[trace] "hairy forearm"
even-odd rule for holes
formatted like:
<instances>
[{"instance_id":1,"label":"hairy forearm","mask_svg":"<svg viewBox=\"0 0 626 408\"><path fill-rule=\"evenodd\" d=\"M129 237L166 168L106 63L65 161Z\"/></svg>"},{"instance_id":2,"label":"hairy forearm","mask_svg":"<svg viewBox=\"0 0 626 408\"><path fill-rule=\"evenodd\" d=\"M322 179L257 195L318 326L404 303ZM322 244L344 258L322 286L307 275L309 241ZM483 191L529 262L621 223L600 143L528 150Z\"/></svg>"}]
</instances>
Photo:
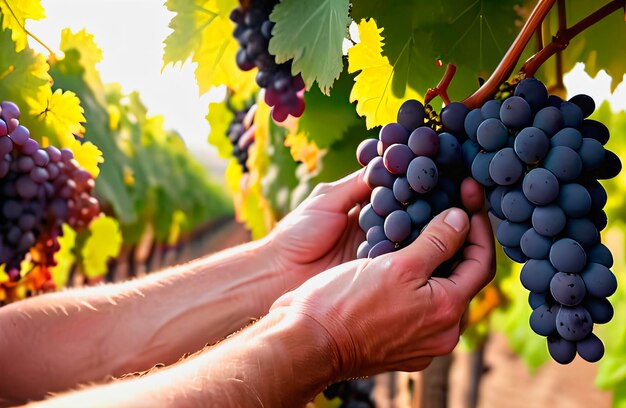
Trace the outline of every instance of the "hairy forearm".
<instances>
[{"instance_id":1,"label":"hairy forearm","mask_svg":"<svg viewBox=\"0 0 626 408\"><path fill-rule=\"evenodd\" d=\"M335 357L327 339L320 335L321 330L307 322L277 310L249 327L212 348L176 365L137 379L127 380L63 395L34 405L41 408L49 406L132 407L152 406L169 407L203 406L212 407L294 407L303 406L317 394L333 378Z\"/></svg>"},{"instance_id":2,"label":"hairy forearm","mask_svg":"<svg viewBox=\"0 0 626 408\"><path fill-rule=\"evenodd\" d=\"M158 363L168 364L177 361L183 354L201 349L207 343L214 343L266 313L274 299L287 289L278 270L274 266L263 242L255 242L130 282L80 290L74 290L32 298L0 309L0 400L13 401L41 398L48 392L63 390L81 383L101 380L110 375L115 376L130 372L145 370Z\"/></svg>"}]
</instances>

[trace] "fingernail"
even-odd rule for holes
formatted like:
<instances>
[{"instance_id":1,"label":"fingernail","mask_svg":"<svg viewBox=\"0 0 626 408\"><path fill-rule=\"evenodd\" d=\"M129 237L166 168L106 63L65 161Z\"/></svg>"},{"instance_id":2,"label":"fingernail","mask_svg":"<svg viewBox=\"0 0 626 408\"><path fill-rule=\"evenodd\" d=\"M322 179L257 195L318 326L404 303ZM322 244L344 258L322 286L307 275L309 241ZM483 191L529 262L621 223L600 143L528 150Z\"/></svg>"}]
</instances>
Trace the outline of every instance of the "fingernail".
<instances>
[{"instance_id":1,"label":"fingernail","mask_svg":"<svg viewBox=\"0 0 626 408\"><path fill-rule=\"evenodd\" d=\"M450 226L459 233L465 228L467 221L465 214L461 210L457 209L451 209L448 213L444 219L444 222Z\"/></svg>"}]
</instances>

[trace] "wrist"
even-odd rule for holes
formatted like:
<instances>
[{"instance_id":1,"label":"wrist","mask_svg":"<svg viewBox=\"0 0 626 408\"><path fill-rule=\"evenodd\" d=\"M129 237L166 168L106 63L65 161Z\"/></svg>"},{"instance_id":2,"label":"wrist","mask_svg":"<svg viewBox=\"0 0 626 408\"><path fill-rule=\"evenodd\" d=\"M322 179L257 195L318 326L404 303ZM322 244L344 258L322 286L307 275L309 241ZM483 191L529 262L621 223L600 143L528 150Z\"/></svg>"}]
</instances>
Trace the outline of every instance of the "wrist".
<instances>
[{"instance_id":1,"label":"wrist","mask_svg":"<svg viewBox=\"0 0 626 408\"><path fill-rule=\"evenodd\" d=\"M335 379L336 356L333 348L322 328L309 319L283 309L274 310L260 321L219 345L210 351L205 362L206 372L201 375L211 383L209 388L214 389L218 386L224 393L223 398L230 398L234 395L238 396L236 405L284 407L303 406L311 400ZM235 378L239 381L230 387L222 382L219 378ZM215 380L222 384L215 384Z\"/></svg>"}]
</instances>

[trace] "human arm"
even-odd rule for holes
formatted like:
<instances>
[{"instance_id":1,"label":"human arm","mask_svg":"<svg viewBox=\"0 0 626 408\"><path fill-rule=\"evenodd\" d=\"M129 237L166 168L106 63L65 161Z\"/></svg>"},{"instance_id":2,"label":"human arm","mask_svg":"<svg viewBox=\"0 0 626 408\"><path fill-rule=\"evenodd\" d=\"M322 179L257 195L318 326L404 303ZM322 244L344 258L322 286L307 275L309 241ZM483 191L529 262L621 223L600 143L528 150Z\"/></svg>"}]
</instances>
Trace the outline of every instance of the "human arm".
<instances>
[{"instance_id":1,"label":"human arm","mask_svg":"<svg viewBox=\"0 0 626 408\"><path fill-rule=\"evenodd\" d=\"M484 212L472 215L468 223L467 216L458 210L444 212L434 219L416 241L405 249L370 260L358 260L346 263L318 275L276 301L270 313L255 324L201 354L178 365L138 379L120 382L67 395L41 403L68 406L142 406L218 406L223 407L254 406L302 406L329 383L350 377L367 375L390 370L414 371L425 368L433 357L449 353L458 341L461 317L469 300L494 276L493 240L489 222ZM430 276L435 267L451 257L466 240L467 244L463 250L463 260L453 270L449 278L434 278Z\"/></svg>"}]
</instances>

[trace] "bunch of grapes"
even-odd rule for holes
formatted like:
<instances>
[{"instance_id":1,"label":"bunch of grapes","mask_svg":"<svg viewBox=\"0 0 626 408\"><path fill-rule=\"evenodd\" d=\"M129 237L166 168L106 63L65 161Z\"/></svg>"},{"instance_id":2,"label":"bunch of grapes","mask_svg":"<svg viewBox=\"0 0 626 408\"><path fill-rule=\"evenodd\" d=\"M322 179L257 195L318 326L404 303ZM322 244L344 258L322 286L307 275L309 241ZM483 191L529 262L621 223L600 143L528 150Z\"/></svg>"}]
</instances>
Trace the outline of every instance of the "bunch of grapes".
<instances>
[{"instance_id":1,"label":"bunch of grapes","mask_svg":"<svg viewBox=\"0 0 626 408\"><path fill-rule=\"evenodd\" d=\"M362 166L366 166L365 181L372 190L370 203L364 206L360 213L359 220L360 227L366 234L366 239L358 248L357 257L362 258L368 257L373 258L406 246L413 242L427 223L435 216L449 207L460 206L460 186L465 168L457 164L462 160L461 141L453 134L446 131L437 133L433 128L438 126L430 117L422 104L414 99L404 103L399 110L396 123L391 123L384 126L379 133L379 139L366 139L357 147L357 159ZM447 116L447 108L442 113L442 122Z\"/></svg>"},{"instance_id":2,"label":"bunch of grapes","mask_svg":"<svg viewBox=\"0 0 626 408\"><path fill-rule=\"evenodd\" d=\"M422 227L438 213L451 206L460 206L460 182L468 173L485 187L491 212L498 224L496 238L511 259L524 264L521 274L522 285L530 291L529 303L533 310L529 324L535 332L547 337L549 353L562 365L571 362L577 353L586 361L597 362L604 353L604 345L592 332L594 324L608 323L614 314L608 298L617 289L617 281L610 269L614 263L611 253L600 241L600 232L607 226L607 217L603 209L608 197L598 180L614 178L621 170L621 163L617 155L603 147L609 139L609 131L602 123L588 118L596 108L593 99L585 95L577 95L567 101L548 93L546 87L535 78L527 78L511 86L505 100L489 100L481 107L470 111L464 104L456 102L446 105L438 123L418 101L409 100L400 107L397 122L382 127L378 139L364 140L357 149L357 160L366 168L365 181L372 189L371 202L363 207L358 221L367 238L358 248L357 256L372 258L401 248L414 241ZM456 165L463 161L467 168Z\"/></svg>"},{"instance_id":3,"label":"bunch of grapes","mask_svg":"<svg viewBox=\"0 0 626 408\"><path fill-rule=\"evenodd\" d=\"M600 231L607 226L607 218L603 208L607 200L606 192L598 180L615 177L621 169L620 159L602 146L609 140L609 131L602 123L586 118L593 113L595 106L593 99L585 95L578 95L565 102L558 96L549 96L545 86L535 78L526 78L515 87L514 94L503 101L492 100L466 114L461 131L468 137L462 148L465 161L469 166L472 176L486 188L492 214L500 220L495 236L511 260L524 264L521 273L521 284L530 291L529 302L533 310L530 320L532 330L547 338L549 352L556 361L563 364L571 362L577 353L584 359L591 362L599 361L604 352L604 345L592 332L594 324L607 323L613 317L613 308L607 299L617 288L616 278L609 269L613 263L611 252L600 241Z\"/></svg>"},{"instance_id":4,"label":"bunch of grapes","mask_svg":"<svg viewBox=\"0 0 626 408\"><path fill-rule=\"evenodd\" d=\"M247 161L249 156L249 148L254 143L256 126L253 125L254 114L256 110L256 105L252 105L239 110L233 110L234 117L227 130L227 135L233 146L232 154L235 157L242 168L243 173L248 173Z\"/></svg>"},{"instance_id":5,"label":"bunch of grapes","mask_svg":"<svg viewBox=\"0 0 626 408\"><path fill-rule=\"evenodd\" d=\"M338 382L329 386L324 392L324 396L330 400L337 398L341 399L341 403L338 408L372 408L376 406L373 399L373 391L375 383L373 379L368 378Z\"/></svg>"},{"instance_id":6,"label":"bunch of grapes","mask_svg":"<svg viewBox=\"0 0 626 408\"><path fill-rule=\"evenodd\" d=\"M52 145L42 149L35 140L30 138L28 129L19 124L20 110L14 103L5 101L0 104L0 264L5 265L5 270L12 281L20 280L20 265L30 251L32 261L37 265L47 267L55 265L54 255L59 249L58 238L62 231L61 227L65 223L78 230L88 225L92 219L100 213L99 203L91 194L95 184L91 174L81 168L69 149L58 149Z\"/></svg>"},{"instance_id":7,"label":"bunch of grapes","mask_svg":"<svg viewBox=\"0 0 626 408\"><path fill-rule=\"evenodd\" d=\"M230 18L236 25L233 35L238 41L241 47L238 51L236 57L237 66L245 72L257 67L256 81L259 86L266 89L265 96L265 102L272 107L272 118L278 122L283 122L289 115L300 117L304 111L304 103L303 96L305 85L301 75L293 77L291 73L291 61L280 64L276 63L275 57L269 53L268 46L274 24L268 19L271 12L279 0L252 0L247 7L241 6L231 11Z\"/></svg>"}]
</instances>

